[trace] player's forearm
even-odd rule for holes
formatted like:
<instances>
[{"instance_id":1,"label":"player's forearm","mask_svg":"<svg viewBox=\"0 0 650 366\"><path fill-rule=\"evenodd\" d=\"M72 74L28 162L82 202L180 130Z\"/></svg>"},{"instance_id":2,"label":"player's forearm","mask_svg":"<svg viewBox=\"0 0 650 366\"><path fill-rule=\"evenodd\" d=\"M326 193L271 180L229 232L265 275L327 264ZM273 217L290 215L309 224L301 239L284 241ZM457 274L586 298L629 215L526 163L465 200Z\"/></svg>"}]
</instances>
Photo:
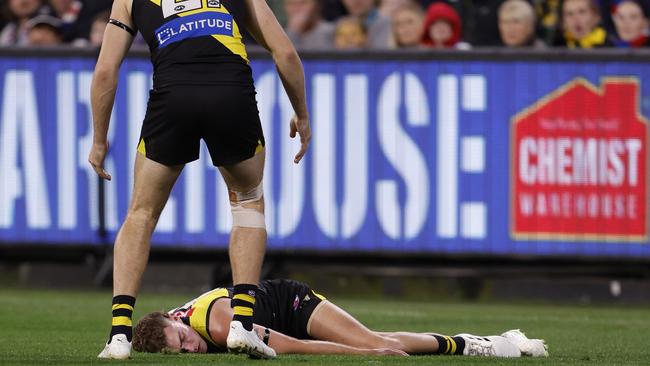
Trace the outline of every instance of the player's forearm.
<instances>
[{"instance_id":1,"label":"player's forearm","mask_svg":"<svg viewBox=\"0 0 650 366\"><path fill-rule=\"evenodd\" d=\"M325 341L297 340L294 342L284 344L275 351L281 354L337 354L360 355L368 355L373 354L373 351L368 349L362 349Z\"/></svg>"},{"instance_id":2,"label":"player's forearm","mask_svg":"<svg viewBox=\"0 0 650 366\"><path fill-rule=\"evenodd\" d=\"M93 128L94 126L93 142L99 144L105 144L107 140L110 118L115 98L117 83L118 70L109 68L103 68L99 65L94 72L91 90L91 99L93 118Z\"/></svg>"},{"instance_id":3,"label":"player's forearm","mask_svg":"<svg viewBox=\"0 0 650 366\"><path fill-rule=\"evenodd\" d=\"M303 68L301 61L293 47L288 51L284 51L280 53L274 53L273 58L285 90L297 116L302 119L308 118L308 114L306 102L305 84L305 80Z\"/></svg>"}]
</instances>

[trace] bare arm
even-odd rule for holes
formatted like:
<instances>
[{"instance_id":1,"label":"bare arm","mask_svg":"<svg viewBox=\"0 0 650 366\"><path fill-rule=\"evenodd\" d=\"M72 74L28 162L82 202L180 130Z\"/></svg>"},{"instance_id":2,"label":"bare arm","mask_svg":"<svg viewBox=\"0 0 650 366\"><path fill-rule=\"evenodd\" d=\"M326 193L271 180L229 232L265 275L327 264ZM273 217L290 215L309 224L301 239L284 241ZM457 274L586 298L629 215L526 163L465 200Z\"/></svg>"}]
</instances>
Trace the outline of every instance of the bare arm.
<instances>
[{"instance_id":1,"label":"bare arm","mask_svg":"<svg viewBox=\"0 0 650 366\"><path fill-rule=\"evenodd\" d=\"M299 162L305 154L311 139L311 132L309 122L309 118L306 101L304 74L302 64L294 47L268 6L265 0L246 0L248 12L247 23L247 29L260 45L264 47L271 53L285 90L296 114L290 124L290 134L292 138L299 134L301 141L301 148L294 160L295 164Z\"/></svg>"},{"instance_id":2,"label":"bare arm","mask_svg":"<svg viewBox=\"0 0 650 366\"><path fill-rule=\"evenodd\" d=\"M357 348L341 344L331 342L314 340L300 340L272 330L270 330L269 341L269 346L275 350L278 354L334 354L361 355L396 355L407 356L407 354L399 350L388 349L384 348L380 349L367 349ZM264 334L264 328L255 324L255 328L258 334Z\"/></svg>"},{"instance_id":3,"label":"bare arm","mask_svg":"<svg viewBox=\"0 0 650 366\"><path fill-rule=\"evenodd\" d=\"M104 159L108 151L108 142L107 138L111 113L113 107L117 85L118 74L120 66L133 41L133 36L124 30L109 24L106 28L100 53L96 65L91 88L91 99L94 131L93 138L93 146L89 156L89 162L100 177L110 181L111 177L103 168ZM130 5L132 0L117 0L113 3L111 18L119 21L134 29L130 14Z\"/></svg>"}]
</instances>

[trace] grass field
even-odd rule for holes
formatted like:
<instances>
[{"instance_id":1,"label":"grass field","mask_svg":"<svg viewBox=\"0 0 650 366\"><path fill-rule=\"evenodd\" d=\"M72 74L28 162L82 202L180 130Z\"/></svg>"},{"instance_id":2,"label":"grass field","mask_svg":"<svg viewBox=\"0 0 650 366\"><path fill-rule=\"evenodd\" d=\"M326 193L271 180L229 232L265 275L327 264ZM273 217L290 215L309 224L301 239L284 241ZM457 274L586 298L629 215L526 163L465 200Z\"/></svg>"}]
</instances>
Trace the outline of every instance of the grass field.
<instances>
[{"instance_id":1,"label":"grass field","mask_svg":"<svg viewBox=\"0 0 650 366\"><path fill-rule=\"evenodd\" d=\"M650 309L619 307L588 307L518 304L440 304L391 301L387 302L333 299L373 329L382 330L434 331L451 334L465 331L480 334L492 334L513 328L520 328L533 337L546 338L551 355L548 359L487 359L441 356L421 356L384 358L351 356L347 357L290 355L270 361L252 361L242 356L224 355L169 355L135 354L127 364L148 365L166 364L181 365L247 365L253 363L279 365L347 365L364 366L393 365L506 365L523 364L548 365L650 365ZM40 291L30 290L0 290L0 365L59 365L122 364L114 361L96 360L96 355L102 347L108 330L110 293L100 292ZM185 302L192 296L143 294L139 297L135 317L140 316L149 311L167 309Z\"/></svg>"}]
</instances>

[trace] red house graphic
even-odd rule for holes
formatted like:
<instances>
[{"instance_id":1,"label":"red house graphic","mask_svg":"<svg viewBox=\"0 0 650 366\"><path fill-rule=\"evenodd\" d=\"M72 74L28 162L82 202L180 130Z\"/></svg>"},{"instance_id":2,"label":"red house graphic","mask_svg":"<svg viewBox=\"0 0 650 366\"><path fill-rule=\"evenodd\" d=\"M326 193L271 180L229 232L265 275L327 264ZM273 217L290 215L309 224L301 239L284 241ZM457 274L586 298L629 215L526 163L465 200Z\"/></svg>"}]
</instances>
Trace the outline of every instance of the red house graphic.
<instances>
[{"instance_id":1,"label":"red house graphic","mask_svg":"<svg viewBox=\"0 0 650 366\"><path fill-rule=\"evenodd\" d=\"M512 237L524 240L574 240L643 242L648 238L648 122L639 112L639 81L633 78L604 78L600 89L581 77L566 84L518 114L512 119L511 134L511 181L510 216Z\"/></svg>"}]
</instances>

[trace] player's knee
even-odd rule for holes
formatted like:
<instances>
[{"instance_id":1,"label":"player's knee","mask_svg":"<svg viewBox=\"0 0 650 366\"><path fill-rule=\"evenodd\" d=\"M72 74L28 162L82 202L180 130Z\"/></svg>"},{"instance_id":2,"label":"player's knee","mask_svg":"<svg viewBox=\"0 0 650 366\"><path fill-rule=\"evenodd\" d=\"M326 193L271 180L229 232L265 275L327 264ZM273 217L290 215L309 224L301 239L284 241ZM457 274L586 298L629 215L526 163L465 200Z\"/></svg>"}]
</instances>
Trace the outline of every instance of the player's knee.
<instances>
[{"instance_id":1,"label":"player's knee","mask_svg":"<svg viewBox=\"0 0 650 366\"><path fill-rule=\"evenodd\" d=\"M247 192L241 192L233 190L229 190L229 194L233 223L233 227L256 228L265 229L264 203L262 182L260 182L258 186Z\"/></svg>"},{"instance_id":2,"label":"player's knee","mask_svg":"<svg viewBox=\"0 0 650 366\"><path fill-rule=\"evenodd\" d=\"M141 227L155 227L158 219L158 216L151 210L139 207L134 208L130 208L127 215L127 219L133 222L137 225Z\"/></svg>"},{"instance_id":3,"label":"player's knee","mask_svg":"<svg viewBox=\"0 0 650 366\"><path fill-rule=\"evenodd\" d=\"M405 346L404 345L400 340L394 338L383 336L381 338L381 346L376 348L387 348L394 349L403 350Z\"/></svg>"}]
</instances>

